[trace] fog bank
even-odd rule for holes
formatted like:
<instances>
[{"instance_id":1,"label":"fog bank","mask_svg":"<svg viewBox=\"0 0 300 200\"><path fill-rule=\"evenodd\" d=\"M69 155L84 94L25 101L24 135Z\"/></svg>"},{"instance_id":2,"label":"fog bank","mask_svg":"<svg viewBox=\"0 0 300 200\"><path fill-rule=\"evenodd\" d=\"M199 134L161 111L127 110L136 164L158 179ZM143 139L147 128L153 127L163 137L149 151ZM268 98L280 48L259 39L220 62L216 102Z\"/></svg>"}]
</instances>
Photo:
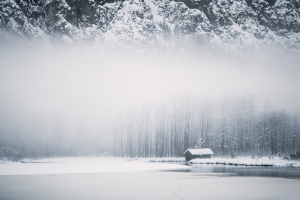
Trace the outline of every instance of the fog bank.
<instances>
[{"instance_id":1,"label":"fog bank","mask_svg":"<svg viewBox=\"0 0 300 200\"><path fill-rule=\"evenodd\" d=\"M86 146L83 141L93 142L97 137L103 144L103 148L111 142L110 124L120 117L146 106L160 104L166 99L181 97L192 99L207 99L213 101L221 98L225 95L240 96L253 96L260 110L269 102L274 110L285 110L291 113L300 113L300 78L299 58L276 50L251 50L239 53L226 52L209 48L187 47L182 50L174 50L164 53L160 50L153 49L141 53L122 49L112 49L101 47L77 46L45 45L14 42L0 46L0 117L2 130L1 134L3 138L11 137L11 144L23 137L20 143L47 135L51 138L56 131L58 141L65 137L71 138L82 146Z\"/></svg>"}]
</instances>

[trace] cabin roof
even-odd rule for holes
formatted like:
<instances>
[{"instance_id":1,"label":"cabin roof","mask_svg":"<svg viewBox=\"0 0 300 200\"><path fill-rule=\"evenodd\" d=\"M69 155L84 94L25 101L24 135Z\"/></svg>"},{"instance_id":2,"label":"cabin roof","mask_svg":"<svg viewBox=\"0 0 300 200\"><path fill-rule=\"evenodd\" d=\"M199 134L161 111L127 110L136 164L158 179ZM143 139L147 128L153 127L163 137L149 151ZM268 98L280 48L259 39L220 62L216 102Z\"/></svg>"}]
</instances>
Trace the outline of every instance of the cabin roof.
<instances>
[{"instance_id":1,"label":"cabin roof","mask_svg":"<svg viewBox=\"0 0 300 200\"><path fill-rule=\"evenodd\" d=\"M185 155L188 151L193 155L212 155L214 154L212 150L208 148L205 148L201 149L187 149L184 153Z\"/></svg>"}]
</instances>

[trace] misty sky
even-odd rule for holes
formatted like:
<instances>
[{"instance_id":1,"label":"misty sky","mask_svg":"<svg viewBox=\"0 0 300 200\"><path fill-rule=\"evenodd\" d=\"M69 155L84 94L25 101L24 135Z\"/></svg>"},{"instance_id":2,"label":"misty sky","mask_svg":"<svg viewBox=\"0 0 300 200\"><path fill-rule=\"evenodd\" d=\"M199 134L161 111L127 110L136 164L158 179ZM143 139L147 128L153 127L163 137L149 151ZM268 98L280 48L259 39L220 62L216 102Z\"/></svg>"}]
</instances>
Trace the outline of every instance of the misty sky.
<instances>
[{"instance_id":1,"label":"misty sky","mask_svg":"<svg viewBox=\"0 0 300 200\"><path fill-rule=\"evenodd\" d=\"M166 98L178 95L186 95L191 97L215 99L225 95L239 95L243 96L254 95L257 105L262 105L264 101L269 101L274 109L282 109L292 112L300 113L300 79L299 58L278 52L264 51L258 53L248 52L243 56L228 54L201 51L184 54L179 53L169 54L154 53L141 55L133 52L101 49L81 48L76 49L56 46L44 47L37 45L26 46L18 45L14 49L11 44L8 48L2 45L0 58L1 62L0 69L0 111L5 118L11 117L26 123L26 119L33 117L37 118L42 117L51 119L58 117L75 122L85 123L92 127L106 122L116 116L152 102L159 102Z\"/></svg>"}]
</instances>

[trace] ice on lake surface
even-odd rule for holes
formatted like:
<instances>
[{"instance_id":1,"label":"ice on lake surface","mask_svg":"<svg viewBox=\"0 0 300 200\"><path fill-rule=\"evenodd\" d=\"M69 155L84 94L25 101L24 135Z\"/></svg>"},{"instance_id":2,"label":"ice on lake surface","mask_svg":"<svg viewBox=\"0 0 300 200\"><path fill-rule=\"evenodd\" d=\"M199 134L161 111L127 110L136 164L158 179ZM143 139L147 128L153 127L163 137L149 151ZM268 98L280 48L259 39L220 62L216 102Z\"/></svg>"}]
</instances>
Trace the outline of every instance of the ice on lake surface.
<instances>
[{"instance_id":1,"label":"ice on lake surface","mask_svg":"<svg viewBox=\"0 0 300 200\"><path fill-rule=\"evenodd\" d=\"M270 167L254 166L256 167L248 166L235 166L213 165L209 165L203 164L205 165L198 165L188 169L163 170L166 172L189 172L194 173L211 174L216 175L214 174L219 174L223 176L234 176L255 177L266 177L283 178L300 179L300 169L298 168L286 167Z\"/></svg>"},{"instance_id":2,"label":"ice on lake surface","mask_svg":"<svg viewBox=\"0 0 300 200\"><path fill-rule=\"evenodd\" d=\"M26 163L0 163L0 171L2 174L7 173L7 175L0 176L0 200L15 200L19 199L42 200L50 200L103 199L168 199L219 199L260 199L271 200L275 199L294 200L299 200L300 196L300 189L299 191L300 180L283 178L227 176L230 171L223 171L216 172L213 165L194 167L186 166L181 164L157 163L149 163L144 160L108 159L99 158L93 159L86 158L74 159L59 159L27 160ZM179 172L175 169L184 170L189 170L191 173ZM162 172L162 170L172 170L176 172ZM8 168L11 167L11 174L8 176ZM256 170L256 168L252 168L244 167L248 169ZM297 170L292 168L285 168L288 170ZM226 167L226 170L235 168ZM244 168L238 167L238 171ZM198 170L203 170L200 174ZM263 170L269 170L262 167Z\"/></svg>"}]
</instances>

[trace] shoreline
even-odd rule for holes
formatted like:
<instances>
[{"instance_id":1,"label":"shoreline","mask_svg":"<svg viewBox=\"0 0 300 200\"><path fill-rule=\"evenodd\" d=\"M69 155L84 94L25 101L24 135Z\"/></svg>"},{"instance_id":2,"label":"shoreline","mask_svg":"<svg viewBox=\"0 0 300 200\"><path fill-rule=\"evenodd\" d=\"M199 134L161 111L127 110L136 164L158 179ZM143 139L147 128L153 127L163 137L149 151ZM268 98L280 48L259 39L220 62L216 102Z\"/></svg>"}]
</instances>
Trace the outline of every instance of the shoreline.
<instances>
[{"instance_id":1,"label":"shoreline","mask_svg":"<svg viewBox=\"0 0 300 200\"><path fill-rule=\"evenodd\" d=\"M212 164L219 165L241 166L251 166L272 167L287 167L300 168L300 160L288 160L277 157L270 158L268 157L254 158L244 156L246 157L230 158L226 158L214 157L216 158L196 159L190 160L187 164L188 166L203 165L203 164L212 165ZM150 162L159 163L177 163L179 162L186 163L184 159L185 158L154 158L156 159L151 159Z\"/></svg>"},{"instance_id":2,"label":"shoreline","mask_svg":"<svg viewBox=\"0 0 300 200\"><path fill-rule=\"evenodd\" d=\"M42 174L60 174L83 173L101 173L126 172L149 171L166 170L189 169L202 165L211 165L248 167L280 167L300 169L300 160L286 160L276 157L272 158L264 157L256 159L252 159L251 157L241 157L233 159L224 158L196 159L192 160L188 163L184 162L184 158L134 158L130 159L126 158L98 157L86 157L68 158L55 158L33 159L25 159L19 162L7 161L0 161L0 175L19 175Z\"/></svg>"}]
</instances>

